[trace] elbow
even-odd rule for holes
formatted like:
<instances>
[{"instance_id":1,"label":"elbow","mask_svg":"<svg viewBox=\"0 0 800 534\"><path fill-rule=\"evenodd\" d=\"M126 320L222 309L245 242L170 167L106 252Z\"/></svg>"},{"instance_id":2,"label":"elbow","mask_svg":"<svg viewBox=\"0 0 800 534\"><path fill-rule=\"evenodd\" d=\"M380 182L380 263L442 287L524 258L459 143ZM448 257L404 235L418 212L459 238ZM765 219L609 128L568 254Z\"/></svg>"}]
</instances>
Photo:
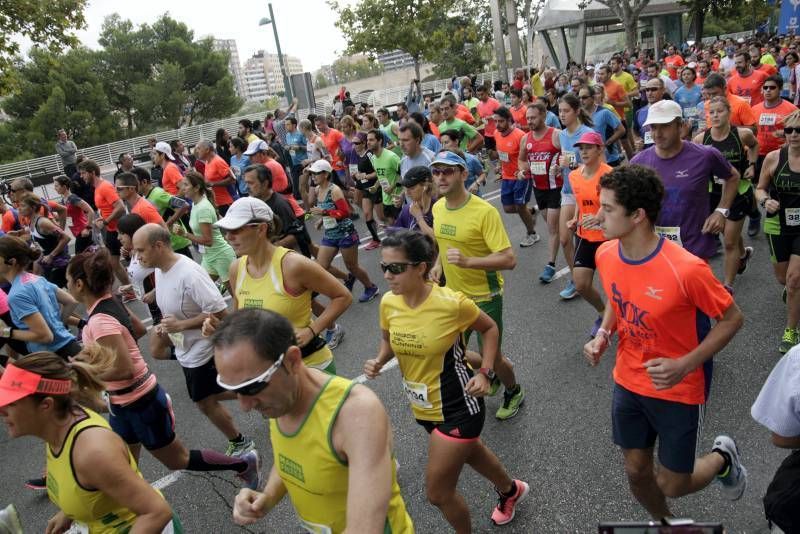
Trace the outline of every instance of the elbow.
<instances>
[{"instance_id":1,"label":"elbow","mask_svg":"<svg viewBox=\"0 0 800 534\"><path fill-rule=\"evenodd\" d=\"M39 333L36 340L32 340L45 345L52 343L54 340L54 335L49 329L45 332Z\"/></svg>"},{"instance_id":2,"label":"elbow","mask_svg":"<svg viewBox=\"0 0 800 534\"><path fill-rule=\"evenodd\" d=\"M157 532L162 532L172 520L173 514L171 507L163 498L159 497L160 502L157 508L149 514L153 519L153 523L157 528Z\"/></svg>"}]
</instances>

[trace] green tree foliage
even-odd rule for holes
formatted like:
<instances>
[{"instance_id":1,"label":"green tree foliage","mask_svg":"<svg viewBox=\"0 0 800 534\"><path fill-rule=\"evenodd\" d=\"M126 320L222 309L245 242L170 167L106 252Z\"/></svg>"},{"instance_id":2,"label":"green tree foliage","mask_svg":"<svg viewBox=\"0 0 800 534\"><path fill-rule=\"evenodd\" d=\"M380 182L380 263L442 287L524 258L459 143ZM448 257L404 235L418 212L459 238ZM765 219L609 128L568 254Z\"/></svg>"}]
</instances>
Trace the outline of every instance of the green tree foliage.
<instances>
[{"instance_id":1,"label":"green tree foliage","mask_svg":"<svg viewBox=\"0 0 800 534\"><path fill-rule=\"evenodd\" d=\"M52 52L67 47L77 45L78 41L71 30L83 28L85 24L83 13L87 0L51 0L47 1L29 0L0 0L0 96L5 94L13 87L14 59L19 52L19 44L13 39L17 35L22 35L38 45L50 48Z\"/></svg>"},{"instance_id":2,"label":"green tree foliage","mask_svg":"<svg viewBox=\"0 0 800 534\"><path fill-rule=\"evenodd\" d=\"M315 74L314 81L315 88L320 89L327 88L330 84L330 82L322 71L319 71Z\"/></svg>"},{"instance_id":3,"label":"green tree foliage","mask_svg":"<svg viewBox=\"0 0 800 534\"><path fill-rule=\"evenodd\" d=\"M335 61L332 66L336 77L336 82L340 84L381 74L383 71L383 66L379 63L366 57L359 58L340 58Z\"/></svg>"}]
</instances>

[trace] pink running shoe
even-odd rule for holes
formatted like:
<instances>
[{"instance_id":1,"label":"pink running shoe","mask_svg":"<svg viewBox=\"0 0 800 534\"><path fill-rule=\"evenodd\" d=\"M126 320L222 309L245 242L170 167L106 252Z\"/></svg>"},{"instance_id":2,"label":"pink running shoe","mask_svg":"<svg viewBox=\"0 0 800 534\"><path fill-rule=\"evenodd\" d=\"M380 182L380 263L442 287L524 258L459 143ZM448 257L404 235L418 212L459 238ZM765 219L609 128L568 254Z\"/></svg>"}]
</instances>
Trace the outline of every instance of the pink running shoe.
<instances>
[{"instance_id":1,"label":"pink running shoe","mask_svg":"<svg viewBox=\"0 0 800 534\"><path fill-rule=\"evenodd\" d=\"M380 242L375 240L371 240L365 245L364 249L367 250L373 250L380 247L381 243Z\"/></svg>"},{"instance_id":2,"label":"pink running shoe","mask_svg":"<svg viewBox=\"0 0 800 534\"><path fill-rule=\"evenodd\" d=\"M514 519L517 505L528 495L530 489L528 484L519 480L513 480L517 490L513 496L507 497L500 495L498 504L493 511L491 517L492 522L496 525L504 525L511 522Z\"/></svg>"}]
</instances>

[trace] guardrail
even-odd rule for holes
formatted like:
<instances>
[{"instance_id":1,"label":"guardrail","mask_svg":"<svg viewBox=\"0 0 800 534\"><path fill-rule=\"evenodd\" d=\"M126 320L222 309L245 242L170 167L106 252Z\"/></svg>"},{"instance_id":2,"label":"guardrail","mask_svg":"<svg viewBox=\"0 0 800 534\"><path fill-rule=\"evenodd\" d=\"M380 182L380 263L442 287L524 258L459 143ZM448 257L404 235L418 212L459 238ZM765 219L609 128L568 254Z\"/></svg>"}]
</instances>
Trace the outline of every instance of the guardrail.
<instances>
[{"instance_id":1,"label":"guardrail","mask_svg":"<svg viewBox=\"0 0 800 534\"><path fill-rule=\"evenodd\" d=\"M243 119L263 120L265 112L259 112L186 127L145 135L96 146L79 149L79 152L102 167L114 164L121 153L128 152L136 156L147 143L148 139L155 138L159 141L168 141L179 138L186 146L193 146L199 141L205 139L213 140L219 127L234 132L238 129L238 122ZM61 159L57 154L13 163L0 165L0 180L26 176L54 175L63 172ZM372 91L367 97L367 102L374 107L390 107L404 101L408 90L407 86ZM327 114L332 111L332 96L329 101L318 103L313 110L309 109L298 110L296 116L300 119L307 117L310 113ZM432 93L439 94L447 88L449 78L421 83L423 94ZM497 71L478 74L478 82L497 79Z\"/></svg>"}]
</instances>

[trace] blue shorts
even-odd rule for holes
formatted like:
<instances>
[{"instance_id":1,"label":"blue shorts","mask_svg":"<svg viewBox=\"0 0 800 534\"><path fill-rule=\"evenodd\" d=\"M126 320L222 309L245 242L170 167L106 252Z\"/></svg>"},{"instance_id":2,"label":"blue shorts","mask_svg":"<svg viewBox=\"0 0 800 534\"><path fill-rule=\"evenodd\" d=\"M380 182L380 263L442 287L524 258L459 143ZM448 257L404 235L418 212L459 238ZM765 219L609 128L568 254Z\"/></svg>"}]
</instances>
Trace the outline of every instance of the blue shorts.
<instances>
[{"instance_id":1,"label":"blue shorts","mask_svg":"<svg viewBox=\"0 0 800 534\"><path fill-rule=\"evenodd\" d=\"M705 405L692 405L648 397L634 393L615 383L612 404L612 430L614 443L624 449L647 449L653 447L657 436L659 440L658 455L659 464L676 473L693 473L697 449L704 419Z\"/></svg>"},{"instance_id":2,"label":"blue shorts","mask_svg":"<svg viewBox=\"0 0 800 534\"><path fill-rule=\"evenodd\" d=\"M337 239L330 239L323 237L320 244L323 246L340 249L349 248L360 245L360 239L358 233L354 230L350 235Z\"/></svg>"},{"instance_id":3,"label":"blue shorts","mask_svg":"<svg viewBox=\"0 0 800 534\"><path fill-rule=\"evenodd\" d=\"M528 203L531 197L532 191L532 179L515 180L503 179L501 186L501 203L503 206L516 205L524 205Z\"/></svg>"},{"instance_id":4,"label":"blue shorts","mask_svg":"<svg viewBox=\"0 0 800 534\"><path fill-rule=\"evenodd\" d=\"M156 384L154 388L142 397L129 405L121 405L111 404L109 420L111 428L130 445L141 444L148 450L154 450L162 448L173 442L175 438L175 423L171 400L165 391L160 385Z\"/></svg>"}]
</instances>

